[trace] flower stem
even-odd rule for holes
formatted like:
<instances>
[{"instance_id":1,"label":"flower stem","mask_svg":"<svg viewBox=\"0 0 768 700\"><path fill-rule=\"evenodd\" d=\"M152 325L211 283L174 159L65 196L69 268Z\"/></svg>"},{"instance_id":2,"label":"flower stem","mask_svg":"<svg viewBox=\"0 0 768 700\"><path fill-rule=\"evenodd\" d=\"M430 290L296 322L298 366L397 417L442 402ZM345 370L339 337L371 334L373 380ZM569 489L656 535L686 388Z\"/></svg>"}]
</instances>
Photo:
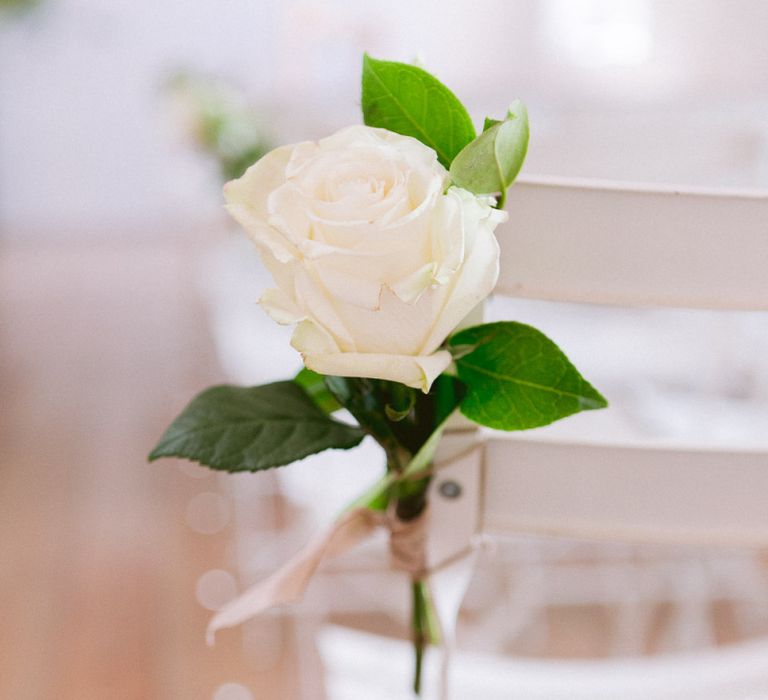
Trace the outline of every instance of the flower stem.
<instances>
[{"instance_id":1,"label":"flower stem","mask_svg":"<svg viewBox=\"0 0 768 700\"><path fill-rule=\"evenodd\" d=\"M426 618L424 607L424 602L423 581L419 580L412 580L412 602L413 606L412 619L412 637L414 649L414 658L415 662L414 669L413 690L416 695L421 695L422 673L422 666L424 650L427 642L427 629L425 624Z\"/></svg>"},{"instance_id":2,"label":"flower stem","mask_svg":"<svg viewBox=\"0 0 768 700\"><path fill-rule=\"evenodd\" d=\"M439 626L427 583L425 579L413 579L412 584L412 599L413 603L412 624L412 635L415 661L413 689L416 695L420 695L422 683L422 672L424 651L429 644L436 645L440 643L440 637Z\"/></svg>"}]
</instances>

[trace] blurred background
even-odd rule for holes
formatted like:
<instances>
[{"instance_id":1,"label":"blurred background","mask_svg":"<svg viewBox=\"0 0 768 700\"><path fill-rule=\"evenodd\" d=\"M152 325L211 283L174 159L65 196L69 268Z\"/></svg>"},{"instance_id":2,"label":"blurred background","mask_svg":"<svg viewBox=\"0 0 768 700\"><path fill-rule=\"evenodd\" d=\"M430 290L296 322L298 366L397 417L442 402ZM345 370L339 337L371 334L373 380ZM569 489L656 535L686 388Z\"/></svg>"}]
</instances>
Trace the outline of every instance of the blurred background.
<instances>
[{"instance_id":1,"label":"blurred background","mask_svg":"<svg viewBox=\"0 0 768 700\"><path fill-rule=\"evenodd\" d=\"M276 473L225 477L182 463L145 464L145 455L169 421L195 392L214 382L262 382L285 377L300 367L284 329L274 326L254 303L269 282L249 245L223 213L220 186L275 144L318 137L358 121L361 55L419 62L455 90L479 125L485 115L500 116L515 96L529 104L533 137L524 173L739 190L768 189L768 3L758 0L436 0L345 3L340 0L166 0L161 3L84 0L0 0L0 697L17 700L107 698L232 700L335 697L306 620L403 639L407 632L404 595L361 573L320 582L305 606L221 636L212 651L203 644L207 616L243 586L271 569L379 472L381 461L371 444L347 455L322 455ZM464 610L458 641L467 648L513 657L615 659L703 649L768 636L768 574L762 552L600 545L519 538L482 563ZM611 411L581 415L542 431L584 439L762 447L768 443L768 323L758 314L626 310L493 299L488 316L532 322L558 341L581 370L613 401ZM344 653L345 640L337 635L325 647Z\"/></svg>"}]
</instances>

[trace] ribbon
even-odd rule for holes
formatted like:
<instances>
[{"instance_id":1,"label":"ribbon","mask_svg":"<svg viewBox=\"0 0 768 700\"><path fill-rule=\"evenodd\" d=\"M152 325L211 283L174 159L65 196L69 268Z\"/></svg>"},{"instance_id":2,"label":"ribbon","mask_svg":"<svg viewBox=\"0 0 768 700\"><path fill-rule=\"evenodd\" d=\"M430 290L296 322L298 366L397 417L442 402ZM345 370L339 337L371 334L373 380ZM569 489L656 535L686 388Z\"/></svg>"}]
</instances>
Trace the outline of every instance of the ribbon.
<instances>
[{"instance_id":1,"label":"ribbon","mask_svg":"<svg viewBox=\"0 0 768 700\"><path fill-rule=\"evenodd\" d=\"M337 557L347 552L372 535L376 529L383 527L390 532L390 554L392 567L407 572L416 579L426 574L426 562L425 547L427 535L428 508L418 517L409 521L403 521L397 518L392 510L385 512L375 511L365 508L356 508L343 514L330 527L315 538L270 576L248 589L217 612L211 620L207 629L207 643L213 645L216 631L238 625L278 605L293 603L300 600L321 561Z\"/></svg>"}]
</instances>

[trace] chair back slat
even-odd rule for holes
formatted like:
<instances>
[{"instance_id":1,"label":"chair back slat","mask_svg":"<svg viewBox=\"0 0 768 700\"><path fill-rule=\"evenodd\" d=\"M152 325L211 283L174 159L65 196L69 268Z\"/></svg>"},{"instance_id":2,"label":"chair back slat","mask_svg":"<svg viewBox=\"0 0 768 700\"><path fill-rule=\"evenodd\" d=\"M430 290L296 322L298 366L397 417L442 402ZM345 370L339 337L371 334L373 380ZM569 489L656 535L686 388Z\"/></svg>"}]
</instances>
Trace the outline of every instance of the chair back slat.
<instances>
[{"instance_id":1,"label":"chair back slat","mask_svg":"<svg viewBox=\"0 0 768 700\"><path fill-rule=\"evenodd\" d=\"M717 544L768 544L768 454L735 452L556 443L493 435L486 442L483 493L483 531L492 534L507 534L524 532L579 537L656 542L660 541Z\"/></svg>"},{"instance_id":2,"label":"chair back slat","mask_svg":"<svg viewBox=\"0 0 768 700\"><path fill-rule=\"evenodd\" d=\"M768 310L768 191L741 192L689 191L585 183L529 178L511 188L507 207L511 220L497 230L502 250L499 293L518 297L633 306L660 306L719 309Z\"/></svg>"}]
</instances>

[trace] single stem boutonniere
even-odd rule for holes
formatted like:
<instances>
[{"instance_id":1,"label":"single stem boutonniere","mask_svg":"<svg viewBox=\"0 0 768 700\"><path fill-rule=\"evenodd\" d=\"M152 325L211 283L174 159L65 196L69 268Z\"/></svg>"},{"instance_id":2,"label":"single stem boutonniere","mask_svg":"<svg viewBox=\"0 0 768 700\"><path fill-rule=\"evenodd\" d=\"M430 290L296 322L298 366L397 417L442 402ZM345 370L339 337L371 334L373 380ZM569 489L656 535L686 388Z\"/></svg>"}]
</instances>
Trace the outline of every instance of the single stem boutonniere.
<instances>
[{"instance_id":1,"label":"single stem boutonniere","mask_svg":"<svg viewBox=\"0 0 768 700\"><path fill-rule=\"evenodd\" d=\"M198 394L168 429L149 457L178 456L224 471L257 471L288 464L328 448L350 449L368 435L382 445L387 467L381 481L354 505L367 521L383 523L390 529L395 560L412 578L412 627L415 656L415 692L420 692L423 648L438 641L439 634L418 542L425 516L433 455L446 421L457 410L477 424L503 430L523 430L545 425L576 412L604 407L607 401L586 381L552 341L532 327L511 321L462 327L463 320L492 292L499 273L499 247L493 230L508 217L501 207L525 159L529 134L526 108L514 100L502 120L487 119L479 136L465 108L453 93L426 71L410 65L366 58L363 63L362 104L365 125L350 126L319 141L283 146L268 153L224 188L228 210L251 236L276 284L262 295L260 305L279 324L296 324L291 343L307 366L295 379L256 387L217 386ZM352 538L341 526L299 561L268 591L262 590L245 614L291 598L287 592L298 578L308 577L331 538ZM340 422L332 414L344 407L357 423ZM243 609L235 611L219 627L244 619Z\"/></svg>"}]
</instances>

